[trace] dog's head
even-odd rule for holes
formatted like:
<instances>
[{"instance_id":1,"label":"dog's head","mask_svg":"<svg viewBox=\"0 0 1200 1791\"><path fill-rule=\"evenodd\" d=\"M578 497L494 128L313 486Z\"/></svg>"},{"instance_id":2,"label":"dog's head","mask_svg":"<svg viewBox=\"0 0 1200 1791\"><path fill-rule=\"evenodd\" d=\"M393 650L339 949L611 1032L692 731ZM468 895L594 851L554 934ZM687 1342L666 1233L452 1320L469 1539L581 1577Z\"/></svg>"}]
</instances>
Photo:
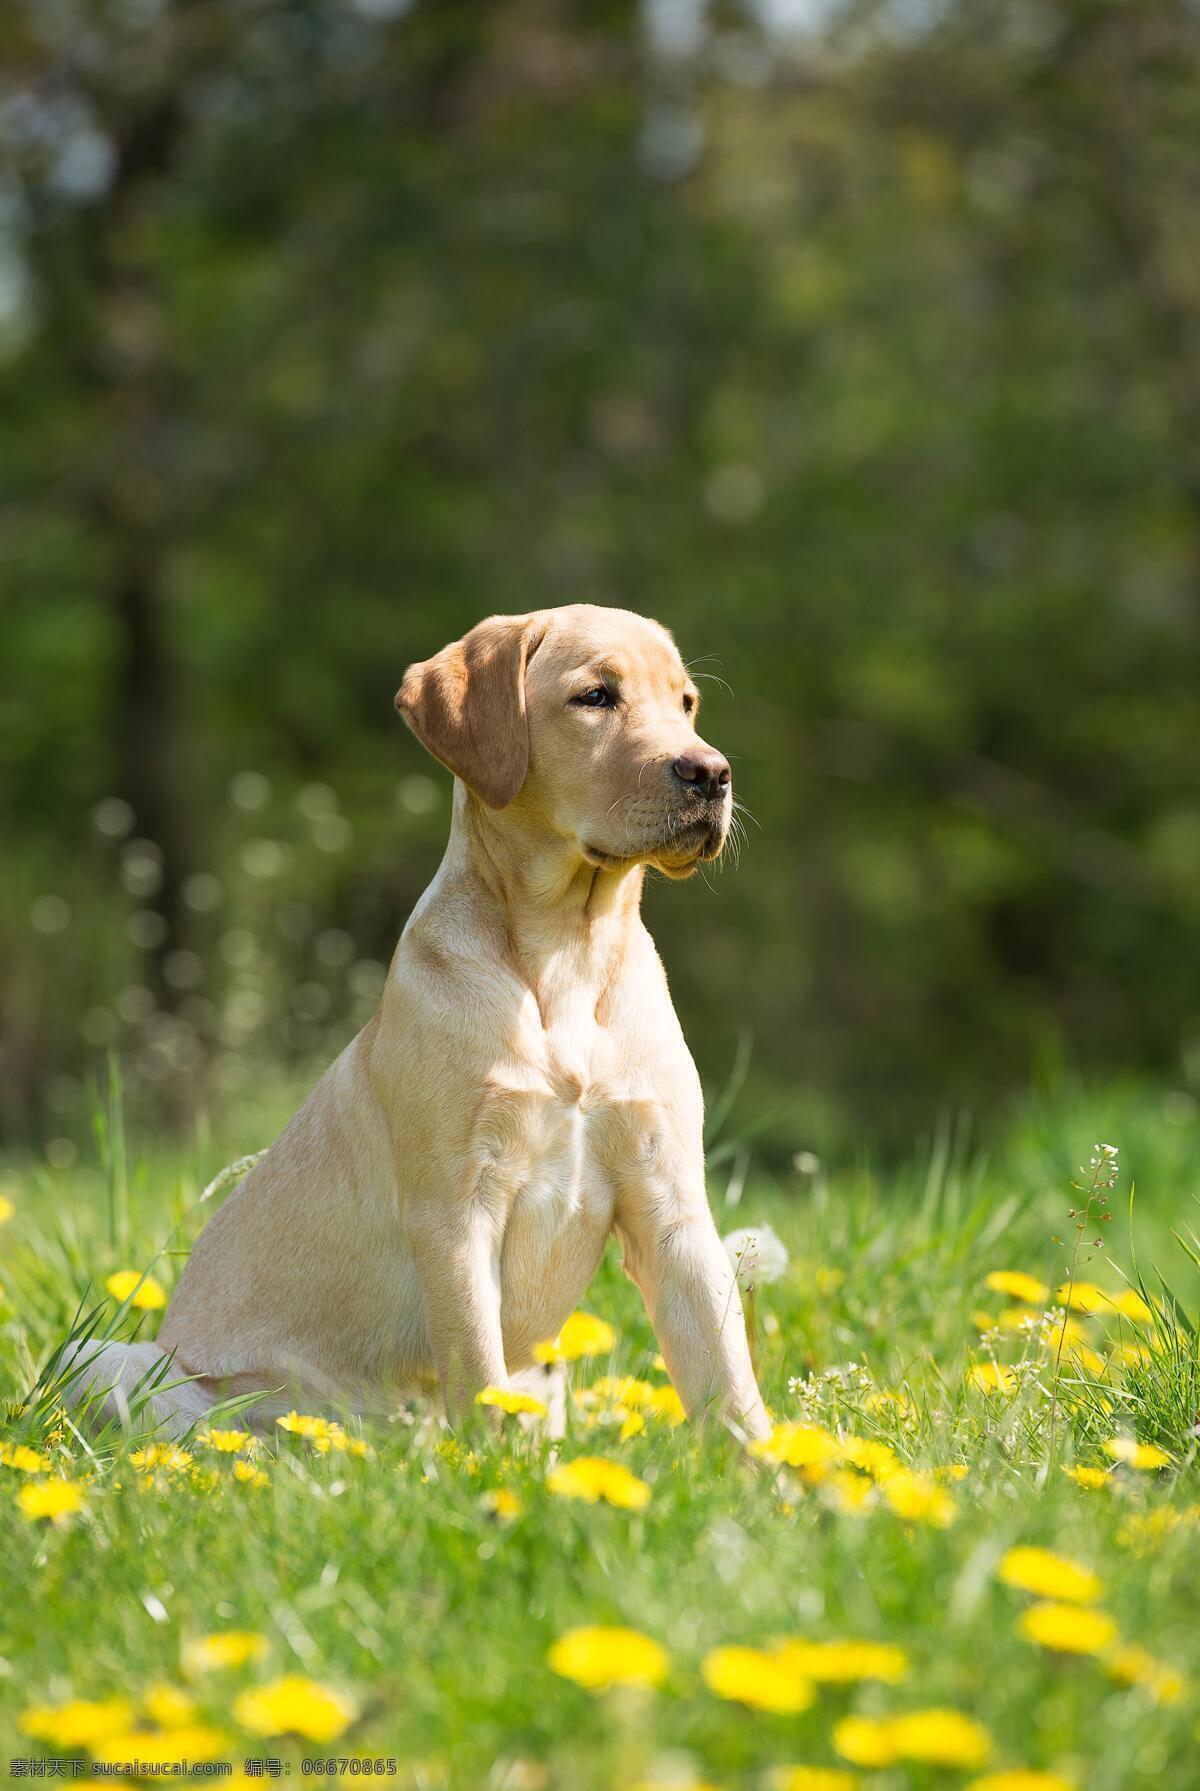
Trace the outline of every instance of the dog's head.
<instances>
[{"instance_id":1,"label":"dog's head","mask_svg":"<svg viewBox=\"0 0 1200 1791\"><path fill-rule=\"evenodd\" d=\"M627 611L580 604L518 616L489 618L430 659L408 668L395 704L421 743L492 810L508 810L541 823L596 867L614 869L638 862L650 863L673 877L685 877L724 846L731 818L732 788L729 762L697 735L698 693L667 629Z\"/></svg>"}]
</instances>

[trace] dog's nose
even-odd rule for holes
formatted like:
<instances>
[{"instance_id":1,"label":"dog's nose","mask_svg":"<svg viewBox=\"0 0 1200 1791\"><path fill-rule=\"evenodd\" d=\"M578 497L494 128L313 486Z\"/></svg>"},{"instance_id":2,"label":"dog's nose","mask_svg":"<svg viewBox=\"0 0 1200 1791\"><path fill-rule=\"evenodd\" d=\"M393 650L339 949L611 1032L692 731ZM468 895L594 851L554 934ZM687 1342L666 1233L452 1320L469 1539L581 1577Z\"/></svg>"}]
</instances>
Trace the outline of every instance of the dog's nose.
<instances>
[{"instance_id":1,"label":"dog's nose","mask_svg":"<svg viewBox=\"0 0 1200 1791\"><path fill-rule=\"evenodd\" d=\"M731 783L731 769L727 760L711 748L696 748L685 753L675 760L672 769L678 779L698 792L712 798L722 795Z\"/></svg>"}]
</instances>

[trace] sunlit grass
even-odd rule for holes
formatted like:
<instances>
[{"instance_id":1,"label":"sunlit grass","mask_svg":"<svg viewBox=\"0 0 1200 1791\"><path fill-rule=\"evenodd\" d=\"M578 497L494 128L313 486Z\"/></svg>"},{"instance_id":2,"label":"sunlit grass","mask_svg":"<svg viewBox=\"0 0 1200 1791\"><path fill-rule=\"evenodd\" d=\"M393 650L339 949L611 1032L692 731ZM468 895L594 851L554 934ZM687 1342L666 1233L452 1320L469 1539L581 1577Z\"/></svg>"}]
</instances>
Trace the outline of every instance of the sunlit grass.
<instances>
[{"instance_id":1,"label":"sunlit grass","mask_svg":"<svg viewBox=\"0 0 1200 1791\"><path fill-rule=\"evenodd\" d=\"M1198 1149L1149 1094L1031 1105L985 1160L939 1146L892 1173L814 1160L775 1176L714 1173L714 1205L723 1233L770 1223L790 1257L754 1290L756 1355L777 1433L748 1460L725 1436L683 1425L637 1296L610 1252L576 1322L546 1346L547 1372L569 1374L568 1435L555 1449L517 1412L497 1437L484 1414L457 1437L416 1407L372 1428L296 1412L260 1442L228 1411L174 1448L135 1433L79 1429L57 1400L54 1351L70 1335L153 1335L160 1318L148 1277L169 1293L182 1257L223 1187L200 1199L222 1164L219 1144L114 1150L111 1112L97 1164L15 1170L2 1181L0 1349L8 1416L0 1441L0 1727L9 1755L217 1759L395 1756L401 1784L456 1787L813 1786L958 1786L1021 1767L1082 1791L1189 1782L1198 1714L1197 1546L1195 1265L1170 1235L1188 1237ZM1081 1249L1069 1315L1055 1302L1067 1282L1069 1178L1100 1136L1119 1138L1122 1169L1103 1252ZM266 1112L233 1146L250 1152L271 1135ZM1130 1249L1122 1203L1134 1178L1137 1251ZM849 1779L772 1778L798 1766L852 1775Z\"/></svg>"}]
</instances>

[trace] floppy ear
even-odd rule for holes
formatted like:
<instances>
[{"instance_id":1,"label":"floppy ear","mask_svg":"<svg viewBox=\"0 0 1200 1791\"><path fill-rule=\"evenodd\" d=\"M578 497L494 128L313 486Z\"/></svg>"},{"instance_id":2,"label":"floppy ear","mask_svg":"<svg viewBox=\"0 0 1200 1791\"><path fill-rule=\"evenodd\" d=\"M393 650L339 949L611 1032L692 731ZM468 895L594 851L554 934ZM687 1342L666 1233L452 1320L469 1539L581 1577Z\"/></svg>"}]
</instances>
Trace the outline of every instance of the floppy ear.
<instances>
[{"instance_id":1,"label":"floppy ear","mask_svg":"<svg viewBox=\"0 0 1200 1791\"><path fill-rule=\"evenodd\" d=\"M492 808L506 807L518 793L528 772L529 748L525 693L525 669L545 630L537 615L490 617L430 659L408 667L394 704L420 742Z\"/></svg>"}]
</instances>

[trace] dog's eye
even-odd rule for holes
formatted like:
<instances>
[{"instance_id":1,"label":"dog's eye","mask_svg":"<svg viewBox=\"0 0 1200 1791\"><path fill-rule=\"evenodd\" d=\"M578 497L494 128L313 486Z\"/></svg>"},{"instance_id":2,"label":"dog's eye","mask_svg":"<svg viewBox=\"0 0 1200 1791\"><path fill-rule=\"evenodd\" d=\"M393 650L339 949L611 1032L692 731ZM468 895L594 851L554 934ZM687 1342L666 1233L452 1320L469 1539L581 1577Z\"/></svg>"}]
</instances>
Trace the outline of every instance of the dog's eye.
<instances>
[{"instance_id":1,"label":"dog's eye","mask_svg":"<svg viewBox=\"0 0 1200 1791\"><path fill-rule=\"evenodd\" d=\"M696 699L693 693L687 692L683 695L682 704L684 713L690 715L696 710Z\"/></svg>"},{"instance_id":2,"label":"dog's eye","mask_svg":"<svg viewBox=\"0 0 1200 1791\"><path fill-rule=\"evenodd\" d=\"M615 699L611 691L606 686L595 686L575 696L571 699L574 704L582 707L595 709L615 706Z\"/></svg>"}]
</instances>

